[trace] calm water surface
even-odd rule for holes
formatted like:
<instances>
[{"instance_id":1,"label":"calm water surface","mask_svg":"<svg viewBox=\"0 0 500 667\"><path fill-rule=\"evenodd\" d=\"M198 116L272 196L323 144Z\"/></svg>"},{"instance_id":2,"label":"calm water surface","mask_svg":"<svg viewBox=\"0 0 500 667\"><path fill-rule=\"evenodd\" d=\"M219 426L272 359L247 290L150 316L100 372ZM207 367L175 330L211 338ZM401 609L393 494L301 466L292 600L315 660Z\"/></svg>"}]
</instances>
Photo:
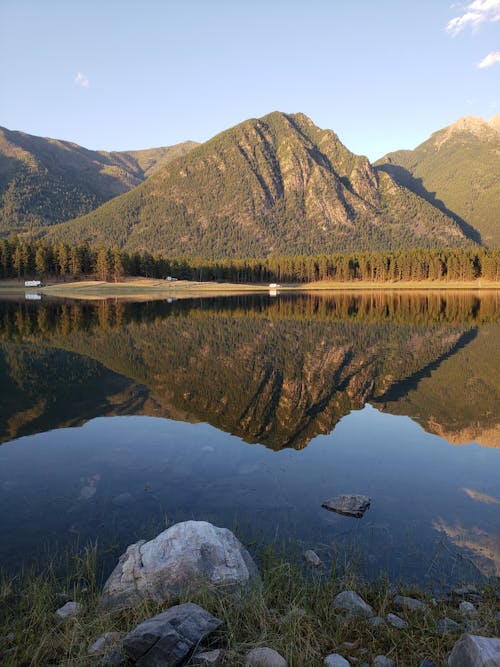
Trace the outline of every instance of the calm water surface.
<instances>
[{"instance_id":1,"label":"calm water surface","mask_svg":"<svg viewBox=\"0 0 500 667\"><path fill-rule=\"evenodd\" d=\"M371 578L385 572L402 579L433 583L500 574L500 295L435 293L425 296L399 294L391 295L255 296L169 302L128 303L109 301L93 303L6 300L0 303L0 523L5 538L0 543L0 561L13 572L24 562L42 562L52 554L98 541L100 559L107 573L128 543L157 534L166 525L193 517L234 529L255 553L268 542L286 545L292 552L313 547L323 559L355 559L361 571ZM363 493L372 497L372 506L361 520L343 517L320 508L323 501L340 493Z\"/></svg>"}]
</instances>

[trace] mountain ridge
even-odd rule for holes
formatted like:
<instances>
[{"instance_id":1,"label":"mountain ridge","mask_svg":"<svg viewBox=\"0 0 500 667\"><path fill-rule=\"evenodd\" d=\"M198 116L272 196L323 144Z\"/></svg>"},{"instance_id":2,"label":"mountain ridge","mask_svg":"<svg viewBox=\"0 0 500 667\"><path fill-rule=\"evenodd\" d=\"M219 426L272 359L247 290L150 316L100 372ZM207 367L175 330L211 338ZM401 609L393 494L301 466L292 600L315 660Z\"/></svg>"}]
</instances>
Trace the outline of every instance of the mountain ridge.
<instances>
[{"instance_id":1,"label":"mountain ridge","mask_svg":"<svg viewBox=\"0 0 500 667\"><path fill-rule=\"evenodd\" d=\"M197 143L187 141L173 146L133 151L115 151L111 152L88 149L70 141L41 137L0 127L0 233L32 231L67 219L92 210L109 199L124 193L139 184L166 163L191 149Z\"/></svg>"},{"instance_id":2,"label":"mountain ridge","mask_svg":"<svg viewBox=\"0 0 500 667\"><path fill-rule=\"evenodd\" d=\"M409 188L454 218L465 234L486 246L500 247L500 216L498 204L500 200L500 113L487 120L471 116L462 117L450 125L437 131L413 150L399 150L387 154L375 162L377 170L390 174L398 183Z\"/></svg>"},{"instance_id":3,"label":"mountain ridge","mask_svg":"<svg viewBox=\"0 0 500 667\"><path fill-rule=\"evenodd\" d=\"M366 157L351 153L332 130L319 129L306 115L273 112L259 119L249 119L221 133L165 166L135 189L107 203L83 217L59 225L48 232L49 240L60 239L70 242L112 243L131 251L154 251L171 256L201 256L213 259L240 256L254 257L275 254L306 254L347 249L377 249L409 246L462 245L468 242L454 220L397 182L388 174L377 172Z\"/></svg>"}]
</instances>

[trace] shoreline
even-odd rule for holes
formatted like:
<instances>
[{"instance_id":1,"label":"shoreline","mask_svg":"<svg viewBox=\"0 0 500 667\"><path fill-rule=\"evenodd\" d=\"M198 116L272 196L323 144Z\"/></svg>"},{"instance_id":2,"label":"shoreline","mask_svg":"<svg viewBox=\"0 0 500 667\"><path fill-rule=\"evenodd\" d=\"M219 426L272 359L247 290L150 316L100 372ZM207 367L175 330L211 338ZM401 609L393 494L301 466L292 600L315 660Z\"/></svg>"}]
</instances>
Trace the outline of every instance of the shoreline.
<instances>
[{"instance_id":1,"label":"shoreline","mask_svg":"<svg viewBox=\"0 0 500 667\"><path fill-rule=\"evenodd\" d=\"M222 621L220 628L203 646L203 651L217 651L221 659L212 664L245 667L250 649L270 647L286 658L281 664L299 667L314 667L326 664L325 655L334 653L344 658L344 664L419 665L426 659L434 665L444 665L458 639L467 632L490 638L498 637L499 623L495 582L465 583L437 595L433 588L392 581L384 577L369 582L358 575L354 564L345 563L343 571L292 559L288 560L264 549L255 562L263 584L240 589L239 595L225 594L208 585L190 586L165 602L144 598L123 608L108 609L101 605L103 590L94 546L71 554L70 566L62 576L53 562L43 573L26 571L13 578L1 577L0 612L0 661L8 667L30 663L35 655L37 664L87 666L91 664L132 664L123 651L124 637L138 625L180 603L195 603ZM363 605L363 612L346 613L347 607L334 608L334 602L342 596L353 596L357 605ZM114 640L95 654L90 653L97 639L105 634ZM121 662L106 662L106 655L113 656L113 649L123 658ZM177 664L211 664L193 660L191 655ZM376 662L376 656L388 656L390 662ZM60 615L69 605L75 605L66 616Z\"/></svg>"},{"instance_id":2,"label":"shoreline","mask_svg":"<svg viewBox=\"0 0 500 667\"><path fill-rule=\"evenodd\" d=\"M212 281L200 282L180 280L172 284L160 279L132 278L118 283L92 280L50 284L42 287L27 287L15 281L0 281L0 296L11 294L37 294L63 298L86 299L129 298L186 298L245 295L251 293L277 295L288 293L341 292L397 292L462 291L475 291L479 292L500 290L500 282L480 280L462 282L434 281L379 282L363 281L342 282L334 281L322 281L307 283L288 283L273 287L267 284L243 283L221 283Z\"/></svg>"}]
</instances>

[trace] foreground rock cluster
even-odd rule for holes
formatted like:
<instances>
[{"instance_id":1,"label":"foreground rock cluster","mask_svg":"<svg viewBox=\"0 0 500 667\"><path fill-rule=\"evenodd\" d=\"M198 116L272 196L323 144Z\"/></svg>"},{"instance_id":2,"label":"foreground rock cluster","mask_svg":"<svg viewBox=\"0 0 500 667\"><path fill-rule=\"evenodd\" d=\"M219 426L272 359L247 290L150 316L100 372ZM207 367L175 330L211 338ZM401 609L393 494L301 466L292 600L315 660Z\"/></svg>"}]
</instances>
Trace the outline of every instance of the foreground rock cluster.
<instances>
[{"instance_id":1,"label":"foreground rock cluster","mask_svg":"<svg viewBox=\"0 0 500 667\"><path fill-rule=\"evenodd\" d=\"M218 638L212 638L208 649L203 643L223 625L223 621L193 602L172 605L181 592L207 587L222 595L232 595L244 588L263 587L257 568L249 553L229 530L216 527L206 522L190 521L174 525L149 542L142 541L128 547L104 587L101 599L101 608L114 612L135 605L142 600L153 600L168 605L165 611L143 621L127 634L107 632L93 642L87 651L96 665L136 665L140 667L175 667L183 665L234 665L232 656L222 648L214 648ZM478 612L473 602L463 599L458 607L464 623L444 617L438 620L435 632L444 635L458 635L448 659L448 667L500 667L500 639L482 636L473 631ZM332 608L340 623L343 619L370 625L374 629L387 624L403 633L423 614L428 611L428 604L415 598L397 595L392 598L392 611L382 616L354 590L345 590L333 597ZM326 667L346 667L355 664L365 667L397 667L392 655L377 655L368 663L368 650L352 643L344 642L334 653L324 656L323 663ZM256 646L240 657L248 667L287 667L287 660L270 646ZM59 623L69 623L82 612L81 606L71 600L55 613ZM319 566L311 551L305 559L313 567ZM425 658L419 667L432 667L435 663ZM464 590L457 593L464 595L469 591ZM357 657L351 656L354 649Z\"/></svg>"}]
</instances>

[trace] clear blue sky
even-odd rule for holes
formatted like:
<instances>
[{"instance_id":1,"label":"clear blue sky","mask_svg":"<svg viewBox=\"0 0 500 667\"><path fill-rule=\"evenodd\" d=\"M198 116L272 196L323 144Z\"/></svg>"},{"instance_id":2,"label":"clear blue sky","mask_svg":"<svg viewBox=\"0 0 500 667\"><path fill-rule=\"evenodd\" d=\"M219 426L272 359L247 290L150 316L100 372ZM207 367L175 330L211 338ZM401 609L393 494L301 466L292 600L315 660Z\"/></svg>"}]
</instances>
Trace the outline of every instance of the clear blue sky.
<instances>
[{"instance_id":1,"label":"clear blue sky","mask_svg":"<svg viewBox=\"0 0 500 667\"><path fill-rule=\"evenodd\" d=\"M273 110L307 113L318 126L334 129L349 149L374 159L393 149L414 147L435 130L466 114L488 118L500 110L500 19L500 0L472 0L460 3L443 0L177 0L0 0L0 124L12 129L75 141L89 148L124 150L172 144L187 139L202 141L249 117L259 117Z\"/></svg>"}]
</instances>

